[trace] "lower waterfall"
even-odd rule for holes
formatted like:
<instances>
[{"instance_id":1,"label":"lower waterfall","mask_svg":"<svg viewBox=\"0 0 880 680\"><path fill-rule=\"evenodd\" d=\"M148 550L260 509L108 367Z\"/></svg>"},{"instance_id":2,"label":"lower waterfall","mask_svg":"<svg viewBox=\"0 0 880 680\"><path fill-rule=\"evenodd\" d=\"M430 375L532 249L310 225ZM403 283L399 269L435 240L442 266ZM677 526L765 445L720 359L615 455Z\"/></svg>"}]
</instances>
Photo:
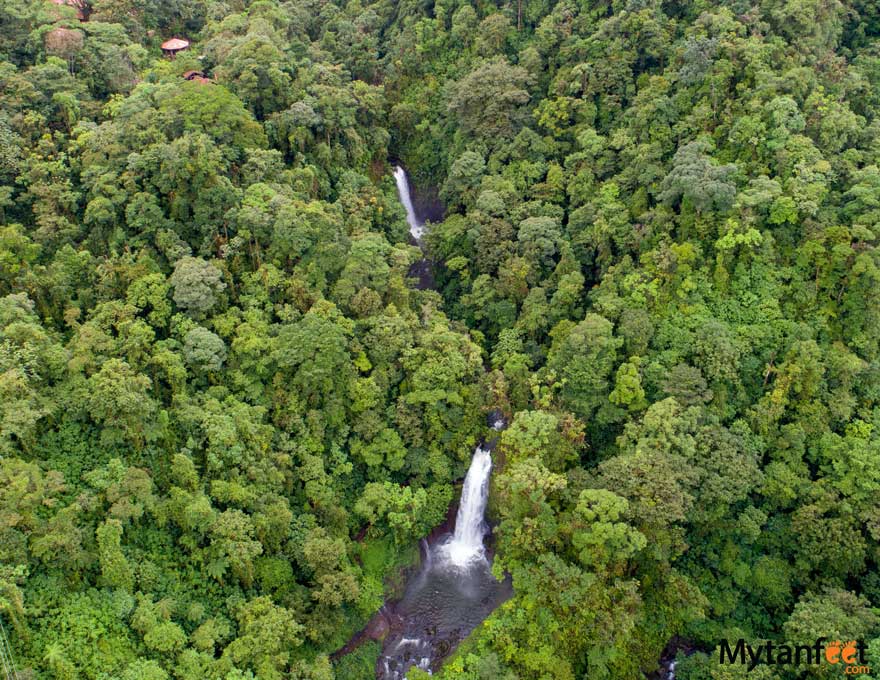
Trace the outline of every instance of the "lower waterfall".
<instances>
[{"instance_id":1,"label":"lower waterfall","mask_svg":"<svg viewBox=\"0 0 880 680\"><path fill-rule=\"evenodd\" d=\"M421 569L409 582L400 601L392 604L392 626L377 664L377 677L381 680L403 680L408 669L414 666L430 672L438 667L466 636L512 593L509 579L499 582L493 576L484 544L487 527L484 517L489 495L489 479L492 466L491 447L482 444L475 451L465 479L453 533L438 538L433 544L425 543Z\"/></svg>"}]
</instances>

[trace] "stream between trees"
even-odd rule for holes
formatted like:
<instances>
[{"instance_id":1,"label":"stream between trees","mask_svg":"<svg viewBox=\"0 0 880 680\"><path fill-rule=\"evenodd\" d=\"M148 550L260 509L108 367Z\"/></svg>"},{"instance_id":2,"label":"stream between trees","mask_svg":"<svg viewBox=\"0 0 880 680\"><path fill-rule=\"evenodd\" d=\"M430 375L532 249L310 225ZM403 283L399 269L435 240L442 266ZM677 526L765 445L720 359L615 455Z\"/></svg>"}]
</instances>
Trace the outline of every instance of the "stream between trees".
<instances>
[{"instance_id":1,"label":"stream between trees","mask_svg":"<svg viewBox=\"0 0 880 680\"><path fill-rule=\"evenodd\" d=\"M492 611L512 595L512 588L509 578L499 582L492 575L490 557L484 546L484 538L488 530L484 517L488 497L492 443L483 443L476 449L464 483L453 532L438 532L422 543L420 568L407 582L401 599L385 605L383 613L390 627L377 663L376 674L380 680L402 680L413 665L429 672L436 670L463 639L473 631Z\"/></svg>"},{"instance_id":2,"label":"stream between trees","mask_svg":"<svg viewBox=\"0 0 880 680\"><path fill-rule=\"evenodd\" d=\"M364 633L377 626L387 632L376 668L377 680L405 680L407 670L414 666L430 672L437 670L459 643L501 604L513 595L510 577L499 583L491 573L491 557L485 549L484 539L489 530L484 517L488 498L493 449L498 438L480 444L475 451L463 487L453 532L445 531L448 521L421 542L421 567L407 580L402 598L385 604L373 618ZM399 198L405 210L412 240L423 250L422 239L425 233L425 220L420 215L405 170L396 164L393 171ZM660 660L659 667L653 675L658 680L675 680L675 658L680 642L672 640ZM418 280L417 288L434 289L433 266L424 256L410 268L410 276ZM508 425L499 411L488 415L488 425L497 432ZM425 210L432 218L440 216L436 204L429 204Z\"/></svg>"},{"instance_id":3,"label":"stream between trees","mask_svg":"<svg viewBox=\"0 0 880 680\"><path fill-rule=\"evenodd\" d=\"M453 531L436 531L421 543L421 566L406 582L401 599L385 603L378 615L388 630L376 668L378 680L403 680L407 671L414 666L430 672L435 671L462 640L498 606L513 594L510 579L499 582L492 576L490 558L483 543L489 528L485 520L492 462L493 441L481 442L474 452L463 486ZM406 211L412 239L420 246L425 222L417 216L407 176L402 167L396 165L394 173L400 199ZM418 277L420 289L433 287L430 262L424 258L410 270ZM498 432L507 425L500 413L492 413L487 424Z\"/></svg>"}]
</instances>

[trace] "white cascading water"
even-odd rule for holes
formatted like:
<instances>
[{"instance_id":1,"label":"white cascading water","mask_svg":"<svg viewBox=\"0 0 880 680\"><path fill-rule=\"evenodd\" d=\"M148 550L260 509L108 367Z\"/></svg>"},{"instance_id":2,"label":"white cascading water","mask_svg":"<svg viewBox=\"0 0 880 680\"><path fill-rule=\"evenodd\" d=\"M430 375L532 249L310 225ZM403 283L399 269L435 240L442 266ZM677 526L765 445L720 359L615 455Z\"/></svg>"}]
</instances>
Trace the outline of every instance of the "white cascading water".
<instances>
[{"instance_id":1,"label":"white cascading water","mask_svg":"<svg viewBox=\"0 0 880 680\"><path fill-rule=\"evenodd\" d=\"M409 581L403 597L388 609L383 605L384 618L392 630L383 643L383 653L376 665L377 678L381 680L405 680L408 669L417 667L431 674L433 665L439 665L450 651L500 604L511 596L510 581L497 582L488 567L489 563L483 543L486 527L484 516L488 501L489 480L492 464L490 449L479 446L475 451L463 485L454 532L442 545L431 545L430 539L422 541L423 563L418 575ZM398 165L393 170L400 201L406 212L411 235L420 247L425 228L415 213L406 171ZM488 425L498 432L506 427L506 422L499 411L488 419ZM424 289L434 289L431 277ZM422 262L430 269L430 263L423 258Z\"/></svg>"},{"instance_id":2,"label":"white cascading water","mask_svg":"<svg viewBox=\"0 0 880 680\"><path fill-rule=\"evenodd\" d=\"M461 568L485 559L485 552L483 544L484 528L484 515L488 500L489 480L492 464L490 450L477 447L465 479L457 515L454 533L450 541L443 546L442 554L451 565Z\"/></svg>"},{"instance_id":3,"label":"white cascading water","mask_svg":"<svg viewBox=\"0 0 880 680\"><path fill-rule=\"evenodd\" d=\"M414 209L411 197L408 179L405 171L401 166L397 165L393 171L400 201L405 209L411 234L416 241L420 241L424 231L424 225L418 218Z\"/></svg>"}]
</instances>

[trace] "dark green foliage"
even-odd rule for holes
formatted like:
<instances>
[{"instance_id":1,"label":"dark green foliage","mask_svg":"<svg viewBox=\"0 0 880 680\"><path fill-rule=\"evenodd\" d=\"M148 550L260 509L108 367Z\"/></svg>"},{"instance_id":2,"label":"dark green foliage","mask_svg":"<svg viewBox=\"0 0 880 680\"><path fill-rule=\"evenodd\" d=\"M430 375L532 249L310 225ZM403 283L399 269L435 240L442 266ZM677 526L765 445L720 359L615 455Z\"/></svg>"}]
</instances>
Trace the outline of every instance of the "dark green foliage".
<instances>
[{"instance_id":1,"label":"dark green foliage","mask_svg":"<svg viewBox=\"0 0 880 680\"><path fill-rule=\"evenodd\" d=\"M401 569L417 560L417 542L443 521L491 408L500 407L511 422L496 447L491 499L495 571L510 574L516 595L481 625L439 675L464 680L637 680L654 671L666 642L679 635L700 650L678 664L679 678L726 680L746 675L716 662L720 639L863 638L880 665L880 505L880 304L879 13L870 2L659 3L516 0L504 3L350 1L72 0L67 4L0 0L0 613L24 677L93 680L357 679L373 677L381 645L372 641L332 663L329 658L401 585ZM441 197L447 214L428 228L423 244L435 264L436 290L417 290L407 275L417 259L390 175L389 157L402 159L417 187ZM158 46L175 34L193 44L171 61ZM748 677L789 680L798 670L759 667Z\"/></svg>"}]
</instances>

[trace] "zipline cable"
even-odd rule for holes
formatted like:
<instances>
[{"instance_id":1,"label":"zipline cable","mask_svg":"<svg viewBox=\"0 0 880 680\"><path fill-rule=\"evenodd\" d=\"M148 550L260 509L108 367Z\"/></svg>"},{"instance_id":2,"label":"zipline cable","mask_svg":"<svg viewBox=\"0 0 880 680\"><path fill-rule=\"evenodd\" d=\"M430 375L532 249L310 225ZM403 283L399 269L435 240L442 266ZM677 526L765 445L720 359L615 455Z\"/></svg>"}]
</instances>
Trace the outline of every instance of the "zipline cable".
<instances>
[{"instance_id":1,"label":"zipline cable","mask_svg":"<svg viewBox=\"0 0 880 680\"><path fill-rule=\"evenodd\" d=\"M2 665L4 676L4 680L19 680L12 654L11 647L1 620L0 622L0 663Z\"/></svg>"}]
</instances>

